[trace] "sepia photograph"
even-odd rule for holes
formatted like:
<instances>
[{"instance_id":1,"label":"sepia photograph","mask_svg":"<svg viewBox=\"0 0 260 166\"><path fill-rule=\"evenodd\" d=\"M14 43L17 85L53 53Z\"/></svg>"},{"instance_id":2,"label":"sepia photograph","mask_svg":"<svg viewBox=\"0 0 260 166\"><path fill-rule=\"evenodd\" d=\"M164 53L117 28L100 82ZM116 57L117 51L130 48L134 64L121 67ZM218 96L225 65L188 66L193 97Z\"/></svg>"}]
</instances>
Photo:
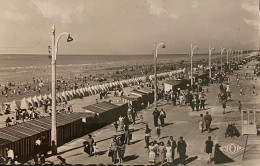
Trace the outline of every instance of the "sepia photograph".
<instances>
[{"instance_id":1,"label":"sepia photograph","mask_svg":"<svg viewBox=\"0 0 260 166\"><path fill-rule=\"evenodd\" d=\"M169 166L260 166L260 4L259 0L0 0L0 165L146 165Z\"/></svg>"}]
</instances>

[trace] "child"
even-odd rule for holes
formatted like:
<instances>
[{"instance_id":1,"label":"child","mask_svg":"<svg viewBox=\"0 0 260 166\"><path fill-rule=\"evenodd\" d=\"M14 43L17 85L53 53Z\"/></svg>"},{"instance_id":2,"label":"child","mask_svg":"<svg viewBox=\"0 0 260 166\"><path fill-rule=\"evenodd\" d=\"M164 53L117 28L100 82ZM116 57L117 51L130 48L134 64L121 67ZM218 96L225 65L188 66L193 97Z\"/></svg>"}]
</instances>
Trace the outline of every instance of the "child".
<instances>
[{"instance_id":1,"label":"child","mask_svg":"<svg viewBox=\"0 0 260 166\"><path fill-rule=\"evenodd\" d=\"M143 117L144 116L140 115L140 120L143 125Z\"/></svg>"},{"instance_id":2,"label":"child","mask_svg":"<svg viewBox=\"0 0 260 166\"><path fill-rule=\"evenodd\" d=\"M240 95L243 95L243 90L241 86L240 87Z\"/></svg>"},{"instance_id":3,"label":"child","mask_svg":"<svg viewBox=\"0 0 260 166\"><path fill-rule=\"evenodd\" d=\"M98 151L99 153L98 148L97 144L96 146L96 141L93 145L93 149L94 149L93 153L95 157L98 156Z\"/></svg>"},{"instance_id":4,"label":"child","mask_svg":"<svg viewBox=\"0 0 260 166\"><path fill-rule=\"evenodd\" d=\"M160 140L160 135L161 133L160 126L159 124L156 128L156 132L158 137L158 140Z\"/></svg>"},{"instance_id":5,"label":"child","mask_svg":"<svg viewBox=\"0 0 260 166\"><path fill-rule=\"evenodd\" d=\"M255 85L253 85L253 95L256 95L255 90Z\"/></svg>"},{"instance_id":6,"label":"child","mask_svg":"<svg viewBox=\"0 0 260 166\"><path fill-rule=\"evenodd\" d=\"M114 124L114 126L116 130L117 133L118 130L118 126L119 126L117 122L117 120Z\"/></svg>"}]
</instances>

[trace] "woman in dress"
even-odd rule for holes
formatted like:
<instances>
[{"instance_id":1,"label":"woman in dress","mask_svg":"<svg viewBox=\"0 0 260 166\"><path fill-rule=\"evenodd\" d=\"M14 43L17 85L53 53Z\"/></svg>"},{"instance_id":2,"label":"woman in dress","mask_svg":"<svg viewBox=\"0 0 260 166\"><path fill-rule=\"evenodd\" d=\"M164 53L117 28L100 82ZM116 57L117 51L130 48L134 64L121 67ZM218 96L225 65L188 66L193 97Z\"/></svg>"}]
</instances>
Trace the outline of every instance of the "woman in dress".
<instances>
[{"instance_id":1,"label":"woman in dress","mask_svg":"<svg viewBox=\"0 0 260 166\"><path fill-rule=\"evenodd\" d=\"M166 149L163 142L160 142L158 148L159 160L161 164L163 164L165 159L166 151Z\"/></svg>"},{"instance_id":2,"label":"woman in dress","mask_svg":"<svg viewBox=\"0 0 260 166\"><path fill-rule=\"evenodd\" d=\"M166 156L167 164L171 164L173 162L172 155L172 151L171 142L169 141L167 142L166 151Z\"/></svg>"},{"instance_id":3,"label":"woman in dress","mask_svg":"<svg viewBox=\"0 0 260 166\"><path fill-rule=\"evenodd\" d=\"M119 125L120 129L119 127L120 131L122 131L124 130L124 119L121 115L119 118Z\"/></svg>"},{"instance_id":4,"label":"woman in dress","mask_svg":"<svg viewBox=\"0 0 260 166\"><path fill-rule=\"evenodd\" d=\"M117 142L117 147L119 159L119 163L123 163L123 161L125 150L125 145L123 141L122 142L120 137L118 137Z\"/></svg>"},{"instance_id":5,"label":"woman in dress","mask_svg":"<svg viewBox=\"0 0 260 166\"><path fill-rule=\"evenodd\" d=\"M148 125L149 124L146 124L145 135L145 140L146 144L145 148L148 148L150 139L151 137L151 130Z\"/></svg>"},{"instance_id":6,"label":"woman in dress","mask_svg":"<svg viewBox=\"0 0 260 166\"><path fill-rule=\"evenodd\" d=\"M152 164L156 164L156 157L157 159L156 154L157 149L154 143L155 142L151 142L148 148L149 150L149 155L148 153L149 157L149 163Z\"/></svg>"},{"instance_id":7,"label":"woman in dress","mask_svg":"<svg viewBox=\"0 0 260 166\"><path fill-rule=\"evenodd\" d=\"M199 123L199 129L201 132L202 133L204 129L204 121L203 114L200 114L200 117L198 121Z\"/></svg>"},{"instance_id":8,"label":"woman in dress","mask_svg":"<svg viewBox=\"0 0 260 166\"><path fill-rule=\"evenodd\" d=\"M117 139L115 134L113 137L113 138L110 143L109 150L111 154L112 160L113 163L116 164L117 158Z\"/></svg>"}]
</instances>

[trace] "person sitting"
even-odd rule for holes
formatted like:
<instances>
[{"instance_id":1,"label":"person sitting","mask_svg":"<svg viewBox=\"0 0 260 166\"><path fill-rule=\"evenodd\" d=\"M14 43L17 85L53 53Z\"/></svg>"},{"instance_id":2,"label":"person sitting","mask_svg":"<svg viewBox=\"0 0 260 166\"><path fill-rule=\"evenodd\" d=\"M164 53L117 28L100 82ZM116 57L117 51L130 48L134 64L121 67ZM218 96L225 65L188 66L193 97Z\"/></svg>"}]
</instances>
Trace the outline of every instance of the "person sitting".
<instances>
[{"instance_id":1,"label":"person sitting","mask_svg":"<svg viewBox=\"0 0 260 166\"><path fill-rule=\"evenodd\" d=\"M13 116L11 121L13 122L11 122L13 126L14 125L18 124L18 123L14 117Z\"/></svg>"},{"instance_id":2,"label":"person sitting","mask_svg":"<svg viewBox=\"0 0 260 166\"><path fill-rule=\"evenodd\" d=\"M231 123L229 123L225 133L225 137L226 139L229 135L232 139L233 136L235 136L239 137L240 135L239 131L238 130L235 126L235 124Z\"/></svg>"},{"instance_id":3,"label":"person sitting","mask_svg":"<svg viewBox=\"0 0 260 166\"><path fill-rule=\"evenodd\" d=\"M12 119L11 121L10 117L8 117L5 122L6 122L6 126L11 126Z\"/></svg>"}]
</instances>

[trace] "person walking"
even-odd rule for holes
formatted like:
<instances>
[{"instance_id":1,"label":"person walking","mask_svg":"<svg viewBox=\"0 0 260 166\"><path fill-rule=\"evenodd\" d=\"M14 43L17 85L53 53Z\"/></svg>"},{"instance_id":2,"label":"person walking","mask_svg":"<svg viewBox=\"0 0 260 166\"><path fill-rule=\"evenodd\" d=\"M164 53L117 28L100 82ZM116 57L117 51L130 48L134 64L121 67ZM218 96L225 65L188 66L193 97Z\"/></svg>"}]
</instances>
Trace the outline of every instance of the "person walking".
<instances>
[{"instance_id":1,"label":"person walking","mask_svg":"<svg viewBox=\"0 0 260 166\"><path fill-rule=\"evenodd\" d=\"M94 139L93 139L91 134L88 134L88 139L87 139L89 150L89 157L92 156L93 150Z\"/></svg>"},{"instance_id":2,"label":"person walking","mask_svg":"<svg viewBox=\"0 0 260 166\"><path fill-rule=\"evenodd\" d=\"M161 165L163 165L165 160L166 150L166 149L163 142L160 142L158 148L159 160Z\"/></svg>"},{"instance_id":3,"label":"person walking","mask_svg":"<svg viewBox=\"0 0 260 166\"><path fill-rule=\"evenodd\" d=\"M149 160L149 162L151 165L155 165L157 161L157 154L156 153L157 149L154 143L155 142L151 142L148 148L149 150L148 156Z\"/></svg>"},{"instance_id":4,"label":"person walking","mask_svg":"<svg viewBox=\"0 0 260 166\"><path fill-rule=\"evenodd\" d=\"M200 109L206 110L205 109L205 102L206 100L203 94L202 95L200 99Z\"/></svg>"},{"instance_id":5,"label":"person walking","mask_svg":"<svg viewBox=\"0 0 260 166\"><path fill-rule=\"evenodd\" d=\"M124 132L124 143L128 145L130 145L130 134L129 127L125 125Z\"/></svg>"},{"instance_id":6,"label":"person walking","mask_svg":"<svg viewBox=\"0 0 260 166\"><path fill-rule=\"evenodd\" d=\"M203 114L200 114L200 117L198 121L199 123L199 129L201 132L202 133L204 129L204 121Z\"/></svg>"},{"instance_id":7,"label":"person walking","mask_svg":"<svg viewBox=\"0 0 260 166\"><path fill-rule=\"evenodd\" d=\"M118 137L117 140L117 148L119 160L119 163L123 163L123 161L125 150L125 145L123 141L122 142L120 137Z\"/></svg>"},{"instance_id":8,"label":"person walking","mask_svg":"<svg viewBox=\"0 0 260 166\"><path fill-rule=\"evenodd\" d=\"M167 164L171 164L173 162L172 155L172 151L171 142L169 141L167 142L166 151L166 156Z\"/></svg>"},{"instance_id":9,"label":"person walking","mask_svg":"<svg viewBox=\"0 0 260 166\"><path fill-rule=\"evenodd\" d=\"M238 101L238 110L241 114L242 106L241 101Z\"/></svg>"},{"instance_id":10,"label":"person walking","mask_svg":"<svg viewBox=\"0 0 260 166\"><path fill-rule=\"evenodd\" d=\"M161 131L160 126L159 124L156 128L156 132L158 139L159 141L160 139Z\"/></svg>"},{"instance_id":11,"label":"person walking","mask_svg":"<svg viewBox=\"0 0 260 166\"><path fill-rule=\"evenodd\" d=\"M158 119L160 115L160 113L157 109L156 107L155 110L153 112L154 122L154 126L157 127L158 125Z\"/></svg>"},{"instance_id":12,"label":"person walking","mask_svg":"<svg viewBox=\"0 0 260 166\"><path fill-rule=\"evenodd\" d=\"M14 151L10 148L6 148L7 155L6 158L6 162L10 161L8 162L13 163L14 158L15 156L14 155Z\"/></svg>"},{"instance_id":13,"label":"person walking","mask_svg":"<svg viewBox=\"0 0 260 166\"><path fill-rule=\"evenodd\" d=\"M206 127L206 132L207 130L209 134L210 131L210 126L212 121L212 117L211 116L207 111L205 117L204 115L204 120Z\"/></svg>"},{"instance_id":14,"label":"person walking","mask_svg":"<svg viewBox=\"0 0 260 166\"><path fill-rule=\"evenodd\" d=\"M197 95L195 100L196 104L196 111L199 111L200 105L200 101L198 96Z\"/></svg>"},{"instance_id":15,"label":"person walking","mask_svg":"<svg viewBox=\"0 0 260 166\"><path fill-rule=\"evenodd\" d=\"M182 136L181 135L179 142L178 140L177 149L178 154L179 152L180 163L183 165L187 164L185 163L186 153L186 151L187 145L185 141L185 139L184 141Z\"/></svg>"},{"instance_id":16,"label":"person walking","mask_svg":"<svg viewBox=\"0 0 260 166\"><path fill-rule=\"evenodd\" d=\"M175 91L172 92L172 97L173 105L176 106L176 103L177 95Z\"/></svg>"},{"instance_id":17,"label":"person walking","mask_svg":"<svg viewBox=\"0 0 260 166\"><path fill-rule=\"evenodd\" d=\"M149 141L151 137L151 130L148 125L149 124L146 124L145 133L145 142L146 144L145 148L148 148L149 144Z\"/></svg>"},{"instance_id":18,"label":"person walking","mask_svg":"<svg viewBox=\"0 0 260 166\"><path fill-rule=\"evenodd\" d=\"M167 142L171 142L170 143L172 150L172 152L171 157L174 162L175 154L175 150L177 146L176 142L173 138L173 136L170 136L170 140Z\"/></svg>"},{"instance_id":19,"label":"person walking","mask_svg":"<svg viewBox=\"0 0 260 166\"><path fill-rule=\"evenodd\" d=\"M164 119L166 118L166 114L164 110L163 111L163 107L160 111L160 116L159 116L162 128L163 126L164 128L165 123Z\"/></svg>"},{"instance_id":20,"label":"person walking","mask_svg":"<svg viewBox=\"0 0 260 166\"><path fill-rule=\"evenodd\" d=\"M124 129L124 119L120 114L119 121L119 128L120 130L118 131L123 131Z\"/></svg>"},{"instance_id":21,"label":"person walking","mask_svg":"<svg viewBox=\"0 0 260 166\"><path fill-rule=\"evenodd\" d=\"M223 114L225 114L226 105L226 101L224 99L222 102Z\"/></svg>"},{"instance_id":22,"label":"person walking","mask_svg":"<svg viewBox=\"0 0 260 166\"><path fill-rule=\"evenodd\" d=\"M117 158L117 136L115 135L114 134L113 138L110 143L109 150L109 157L111 154L112 160L112 161L115 165L116 164Z\"/></svg>"},{"instance_id":23,"label":"person walking","mask_svg":"<svg viewBox=\"0 0 260 166\"><path fill-rule=\"evenodd\" d=\"M96 143L97 142L94 142L93 147L93 153L95 157L98 156L99 150L98 151L98 147Z\"/></svg>"},{"instance_id":24,"label":"person walking","mask_svg":"<svg viewBox=\"0 0 260 166\"><path fill-rule=\"evenodd\" d=\"M214 144L212 140L211 141L211 136L208 136L208 139L205 143L205 147L204 152L208 154L208 159L207 163L210 163L211 161L212 151Z\"/></svg>"},{"instance_id":25,"label":"person walking","mask_svg":"<svg viewBox=\"0 0 260 166\"><path fill-rule=\"evenodd\" d=\"M135 124L136 114L136 113L133 107L131 109L131 115L133 123L133 126Z\"/></svg>"}]
</instances>

